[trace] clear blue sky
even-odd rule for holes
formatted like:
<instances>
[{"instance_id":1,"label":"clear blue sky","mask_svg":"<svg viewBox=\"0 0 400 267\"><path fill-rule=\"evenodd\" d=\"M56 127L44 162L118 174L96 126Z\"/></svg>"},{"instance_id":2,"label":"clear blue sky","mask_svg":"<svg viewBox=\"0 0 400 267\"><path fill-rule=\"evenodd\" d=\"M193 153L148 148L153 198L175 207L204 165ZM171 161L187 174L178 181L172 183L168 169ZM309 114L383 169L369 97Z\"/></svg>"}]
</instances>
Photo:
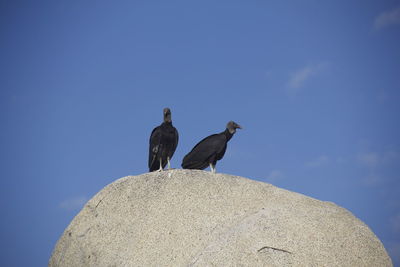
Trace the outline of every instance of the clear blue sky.
<instances>
[{"instance_id":1,"label":"clear blue sky","mask_svg":"<svg viewBox=\"0 0 400 267\"><path fill-rule=\"evenodd\" d=\"M226 155L217 165L217 171L267 182L283 188L344 206L365 222L383 242L396 264L400 267L400 48L400 1L106 1L6 1L0 1L0 145L0 206L2 213L0 224L0 266L45 266L57 240L84 203L106 185L123 176L140 174L147 171L148 141L152 129L162 122L162 108L170 106L174 124L180 134L180 142L172 162L172 167L179 167L183 156L203 137L223 130L228 120L234 120L243 126L230 142Z\"/></svg>"}]
</instances>

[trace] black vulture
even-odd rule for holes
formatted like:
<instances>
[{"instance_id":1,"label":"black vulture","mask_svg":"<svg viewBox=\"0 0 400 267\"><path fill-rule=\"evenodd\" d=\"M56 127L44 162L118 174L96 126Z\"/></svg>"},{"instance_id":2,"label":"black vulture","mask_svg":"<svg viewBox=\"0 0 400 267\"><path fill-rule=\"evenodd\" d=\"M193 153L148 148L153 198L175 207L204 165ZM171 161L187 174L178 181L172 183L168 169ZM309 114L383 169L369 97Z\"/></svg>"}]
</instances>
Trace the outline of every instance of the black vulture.
<instances>
[{"instance_id":1,"label":"black vulture","mask_svg":"<svg viewBox=\"0 0 400 267\"><path fill-rule=\"evenodd\" d=\"M222 159L225 153L227 146L228 141L232 138L237 128L242 129L242 127L236 123L230 120L227 125L225 131L218 134L214 134L207 137L200 141L184 158L181 166L185 169L198 169L202 170L210 166L211 171L215 174L215 167L218 160Z\"/></svg>"},{"instance_id":2,"label":"black vulture","mask_svg":"<svg viewBox=\"0 0 400 267\"><path fill-rule=\"evenodd\" d=\"M176 149L178 142L179 137L178 132L172 124L171 116L171 112L169 108L164 108L163 112L164 116L164 120L161 125L153 129L150 138L149 157L148 166L150 172L157 170L161 172L168 163L168 170L170 167L170 161Z\"/></svg>"}]
</instances>

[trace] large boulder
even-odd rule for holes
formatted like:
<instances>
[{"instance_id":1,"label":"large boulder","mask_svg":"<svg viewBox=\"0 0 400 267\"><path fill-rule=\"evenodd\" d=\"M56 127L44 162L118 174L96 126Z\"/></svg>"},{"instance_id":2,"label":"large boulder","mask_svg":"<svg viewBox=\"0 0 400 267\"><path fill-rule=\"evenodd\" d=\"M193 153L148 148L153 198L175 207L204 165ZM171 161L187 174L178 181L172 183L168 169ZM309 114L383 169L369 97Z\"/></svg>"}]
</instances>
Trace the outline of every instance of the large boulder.
<instances>
[{"instance_id":1,"label":"large boulder","mask_svg":"<svg viewBox=\"0 0 400 267\"><path fill-rule=\"evenodd\" d=\"M381 242L367 226L348 211L332 203L320 201L303 195L278 188L269 184L240 177L195 170L171 170L121 178L107 186L91 199L69 225L57 243L48 266L375 266L392 266L391 261Z\"/></svg>"}]
</instances>

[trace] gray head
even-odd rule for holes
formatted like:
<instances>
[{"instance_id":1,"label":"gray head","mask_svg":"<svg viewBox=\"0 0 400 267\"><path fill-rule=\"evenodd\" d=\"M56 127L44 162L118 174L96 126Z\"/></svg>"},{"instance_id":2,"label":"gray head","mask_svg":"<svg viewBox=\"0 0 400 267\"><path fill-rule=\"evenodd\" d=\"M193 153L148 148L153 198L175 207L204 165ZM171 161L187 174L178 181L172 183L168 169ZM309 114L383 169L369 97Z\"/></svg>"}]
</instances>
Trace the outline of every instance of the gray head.
<instances>
[{"instance_id":1,"label":"gray head","mask_svg":"<svg viewBox=\"0 0 400 267\"><path fill-rule=\"evenodd\" d=\"M164 108L163 112L164 116L164 122L172 122L171 115L171 110L168 108Z\"/></svg>"},{"instance_id":2,"label":"gray head","mask_svg":"<svg viewBox=\"0 0 400 267\"><path fill-rule=\"evenodd\" d=\"M231 134L234 134L236 131L236 129L242 129L242 127L236 123L232 121L228 122L228 123L226 127Z\"/></svg>"}]
</instances>

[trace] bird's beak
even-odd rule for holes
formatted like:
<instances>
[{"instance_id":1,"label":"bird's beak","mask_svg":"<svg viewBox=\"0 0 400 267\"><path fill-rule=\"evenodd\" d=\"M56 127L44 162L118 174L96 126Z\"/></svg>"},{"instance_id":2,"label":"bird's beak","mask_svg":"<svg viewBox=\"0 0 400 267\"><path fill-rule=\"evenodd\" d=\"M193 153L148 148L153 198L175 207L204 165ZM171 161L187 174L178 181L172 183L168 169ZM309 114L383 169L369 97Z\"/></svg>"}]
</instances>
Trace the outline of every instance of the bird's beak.
<instances>
[{"instance_id":1,"label":"bird's beak","mask_svg":"<svg viewBox=\"0 0 400 267\"><path fill-rule=\"evenodd\" d=\"M237 123L236 128L240 129L244 129L239 125Z\"/></svg>"}]
</instances>

